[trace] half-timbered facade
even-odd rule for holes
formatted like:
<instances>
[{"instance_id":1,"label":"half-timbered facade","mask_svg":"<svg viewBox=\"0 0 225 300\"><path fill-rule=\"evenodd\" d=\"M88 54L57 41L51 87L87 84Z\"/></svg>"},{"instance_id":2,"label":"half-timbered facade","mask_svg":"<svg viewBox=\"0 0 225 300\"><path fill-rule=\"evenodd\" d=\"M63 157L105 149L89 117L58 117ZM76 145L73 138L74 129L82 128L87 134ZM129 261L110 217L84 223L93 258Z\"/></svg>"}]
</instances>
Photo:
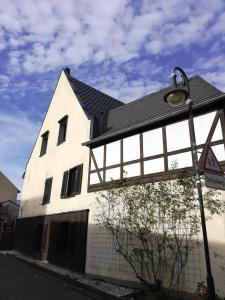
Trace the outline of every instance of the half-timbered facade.
<instances>
[{"instance_id":1,"label":"half-timbered facade","mask_svg":"<svg viewBox=\"0 0 225 300\"><path fill-rule=\"evenodd\" d=\"M165 180L167 171L171 169L172 164L176 162L179 170L193 171L190 138L187 107L171 108L162 99L168 88L126 104L104 94L73 78L67 68L61 75L32 153L26 167L16 248L26 253L79 271L112 278L137 281L127 264L114 250L112 241L108 233L99 230L94 220L94 202L98 191L120 186L125 182L130 185L153 181ZM209 142L221 165L225 167L225 123L224 106L225 94L198 76L193 76L190 80L190 89L194 104L194 122L197 146L200 154L205 144ZM222 289L222 295L225 295L222 278L223 272L220 266L225 255L225 235L224 216L208 222L210 245L219 256L213 258L216 286ZM205 278L204 258L201 250L193 259L193 264L189 271L191 279L184 289L193 291L193 285ZM25 243L25 234L30 238Z\"/></svg>"},{"instance_id":2,"label":"half-timbered facade","mask_svg":"<svg viewBox=\"0 0 225 300\"><path fill-rule=\"evenodd\" d=\"M155 180L162 176L171 169L173 162L177 163L179 169L188 169L192 168L192 162L189 125L188 120L184 120L152 129L99 146L90 150L91 159L89 177L89 191L106 188L113 180L115 184L124 180L132 182L136 181L141 182ZM223 165L225 161L224 142L224 132L225 126L223 108L195 116L194 121L197 146L200 152L206 143L210 143L214 152Z\"/></svg>"}]
</instances>

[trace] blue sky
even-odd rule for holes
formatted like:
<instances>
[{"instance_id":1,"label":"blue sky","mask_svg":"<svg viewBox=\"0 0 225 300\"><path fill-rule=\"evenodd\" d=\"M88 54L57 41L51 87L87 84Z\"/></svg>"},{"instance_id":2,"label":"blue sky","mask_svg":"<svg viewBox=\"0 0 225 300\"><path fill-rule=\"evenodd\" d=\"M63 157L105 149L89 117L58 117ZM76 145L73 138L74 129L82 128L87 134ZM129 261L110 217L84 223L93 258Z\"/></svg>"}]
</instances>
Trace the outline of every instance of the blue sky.
<instances>
[{"instance_id":1,"label":"blue sky","mask_svg":"<svg viewBox=\"0 0 225 300\"><path fill-rule=\"evenodd\" d=\"M169 76L174 66L181 66L189 75L198 74L221 89L225 91L225 0L189 0L185 1L173 0L168 1L164 0L115 0L111 1L101 0L23 0L17 1L1 0L0 11L0 99L1 103L0 112L1 141L0 146L0 168L21 190L22 184L22 175L41 123L50 101L58 77L62 68L66 66L70 67L73 76L125 102L129 102L142 96L158 90L169 83Z\"/></svg>"}]
</instances>

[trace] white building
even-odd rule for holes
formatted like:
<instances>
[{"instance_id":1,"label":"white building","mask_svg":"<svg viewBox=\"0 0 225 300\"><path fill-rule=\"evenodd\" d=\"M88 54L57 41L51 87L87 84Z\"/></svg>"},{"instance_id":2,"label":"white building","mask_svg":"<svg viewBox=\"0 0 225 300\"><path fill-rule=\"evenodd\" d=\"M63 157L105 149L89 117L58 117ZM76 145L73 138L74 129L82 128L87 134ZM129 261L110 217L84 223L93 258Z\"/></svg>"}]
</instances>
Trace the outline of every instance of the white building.
<instances>
[{"instance_id":1,"label":"white building","mask_svg":"<svg viewBox=\"0 0 225 300\"><path fill-rule=\"evenodd\" d=\"M164 176L165 171L169 170L172 162L177 159L179 168L191 169L192 161L187 110L185 106L178 108L169 107L162 99L168 88L159 91L127 104L121 102L77 80L70 75L69 69L64 69L60 76L48 110L45 117L26 168L21 200L20 218L18 222L17 249L28 254L78 271L112 278L135 281L135 277L123 259L116 254L109 235L98 230L94 221L92 205L96 197L96 191L107 189L124 180L123 176L126 171L126 182L133 184L158 180ZM210 142L211 146L223 166L225 162L225 152L224 148L225 136L224 101L225 95L199 76L195 76L190 79L190 87L194 105L194 122L198 147L200 151L206 142ZM225 289L223 281L224 275L223 267L225 260L225 234L224 217L219 217L208 223L209 239L212 253L216 252L220 257L212 257L213 272L215 277L215 284L221 295L225 297ZM205 280L204 256L198 263L199 268L193 271L193 279L187 282L186 291L194 290L197 281Z\"/></svg>"}]
</instances>

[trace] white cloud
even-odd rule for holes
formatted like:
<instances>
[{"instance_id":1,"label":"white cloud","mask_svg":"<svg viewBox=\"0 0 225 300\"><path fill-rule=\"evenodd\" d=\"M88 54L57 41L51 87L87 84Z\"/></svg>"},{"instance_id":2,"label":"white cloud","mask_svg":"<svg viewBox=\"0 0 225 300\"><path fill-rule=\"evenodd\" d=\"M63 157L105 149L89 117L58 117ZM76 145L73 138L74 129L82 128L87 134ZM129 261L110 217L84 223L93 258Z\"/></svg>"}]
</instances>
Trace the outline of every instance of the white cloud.
<instances>
[{"instance_id":1,"label":"white cloud","mask_svg":"<svg viewBox=\"0 0 225 300\"><path fill-rule=\"evenodd\" d=\"M210 72L203 73L201 74L203 78L204 78L211 83L216 86L216 87L224 92L225 92L225 72L223 69L222 71Z\"/></svg>"},{"instance_id":2,"label":"white cloud","mask_svg":"<svg viewBox=\"0 0 225 300\"><path fill-rule=\"evenodd\" d=\"M198 1L190 0L183 2L178 0L164 1L154 0L150 2L146 0L141 1L140 13L136 13L131 0L116 0L112 1L98 0L89 1L65 0L62 5L61 0L35 1L24 0L13 2L6 0L2 0L0 10L1 15L0 24L1 32L0 39L3 39L2 48L8 46L9 58L9 67L11 71L32 73L49 71L63 65L80 65L86 62L94 62L98 63L108 59L121 63L127 61L140 55L140 51L144 45L150 54L168 53L177 47L186 48L193 44L198 43L200 38L202 43L212 40L214 35L219 33L224 35L225 31L224 25L224 2L219 0L211 2L202 0Z\"/></svg>"}]
</instances>

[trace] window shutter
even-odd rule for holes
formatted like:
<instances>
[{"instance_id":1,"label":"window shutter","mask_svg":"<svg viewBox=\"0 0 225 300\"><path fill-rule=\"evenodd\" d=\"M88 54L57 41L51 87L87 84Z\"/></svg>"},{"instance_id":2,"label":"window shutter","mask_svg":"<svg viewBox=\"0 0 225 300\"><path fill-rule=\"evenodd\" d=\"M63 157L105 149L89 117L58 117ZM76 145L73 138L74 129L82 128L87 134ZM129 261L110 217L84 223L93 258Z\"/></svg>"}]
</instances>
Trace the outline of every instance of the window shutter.
<instances>
[{"instance_id":1,"label":"window shutter","mask_svg":"<svg viewBox=\"0 0 225 300\"><path fill-rule=\"evenodd\" d=\"M42 156L46 153L47 149L48 140L49 132L48 130L47 132L46 132L41 136L42 138L42 142L41 147L40 156Z\"/></svg>"},{"instance_id":2,"label":"window shutter","mask_svg":"<svg viewBox=\"0 0 225 300\"><path fill-rule=\"evenodd\" d=\"M75 193L76 181L77 167L75 167L71 169L70 168L69 173L68 185L67 194L69 196L74 196L76 192Z\"/></svg>"},{"instance_id":3,"label":"window shutter","mask_svg":"<svg viewBox=\"0 0 225 300\"><path fill-rule=\"evenodd\" d=\"M59 126L59 132L57 145L59 145L65 141L66 139L67 123L68 117L67 115L64 117L59 121L58 120Z\"/></svg>"},{"instance_id":4,"label":"window shutter","mask_svg":"<svg viewBox=\"0 0 225 300\"><path fill-rule=\"evenodd\" d=\"M41 203L45 204L49 203L51 194L52 182L52 178L53 180L52 176L51 178L46 179L45 183L45 187L44 191L43 202Z\"/></svg>"},{"instance_id":5,"label":"window shutter","mask_svg":"<svg viewBox=\"0 0 225 300\"><path fill-rule=\"evenodd\" d=\"M76 194L80 194L81 192L82 181L83 165L78 165L80 166L77 166L76 178L75 191Z\"/></svg>"},{"instance_id":6,"label":"window shutter","mask_svg":"<svg viewBox=\"0 0 225 300\"><path fill-rule=\"evenodd\" d=\"M61 192L61 198L65 198L67 195L68 178L68 176L69 172L67 171L65 171L63 177Z\"/></svg>"}]
</instances>

